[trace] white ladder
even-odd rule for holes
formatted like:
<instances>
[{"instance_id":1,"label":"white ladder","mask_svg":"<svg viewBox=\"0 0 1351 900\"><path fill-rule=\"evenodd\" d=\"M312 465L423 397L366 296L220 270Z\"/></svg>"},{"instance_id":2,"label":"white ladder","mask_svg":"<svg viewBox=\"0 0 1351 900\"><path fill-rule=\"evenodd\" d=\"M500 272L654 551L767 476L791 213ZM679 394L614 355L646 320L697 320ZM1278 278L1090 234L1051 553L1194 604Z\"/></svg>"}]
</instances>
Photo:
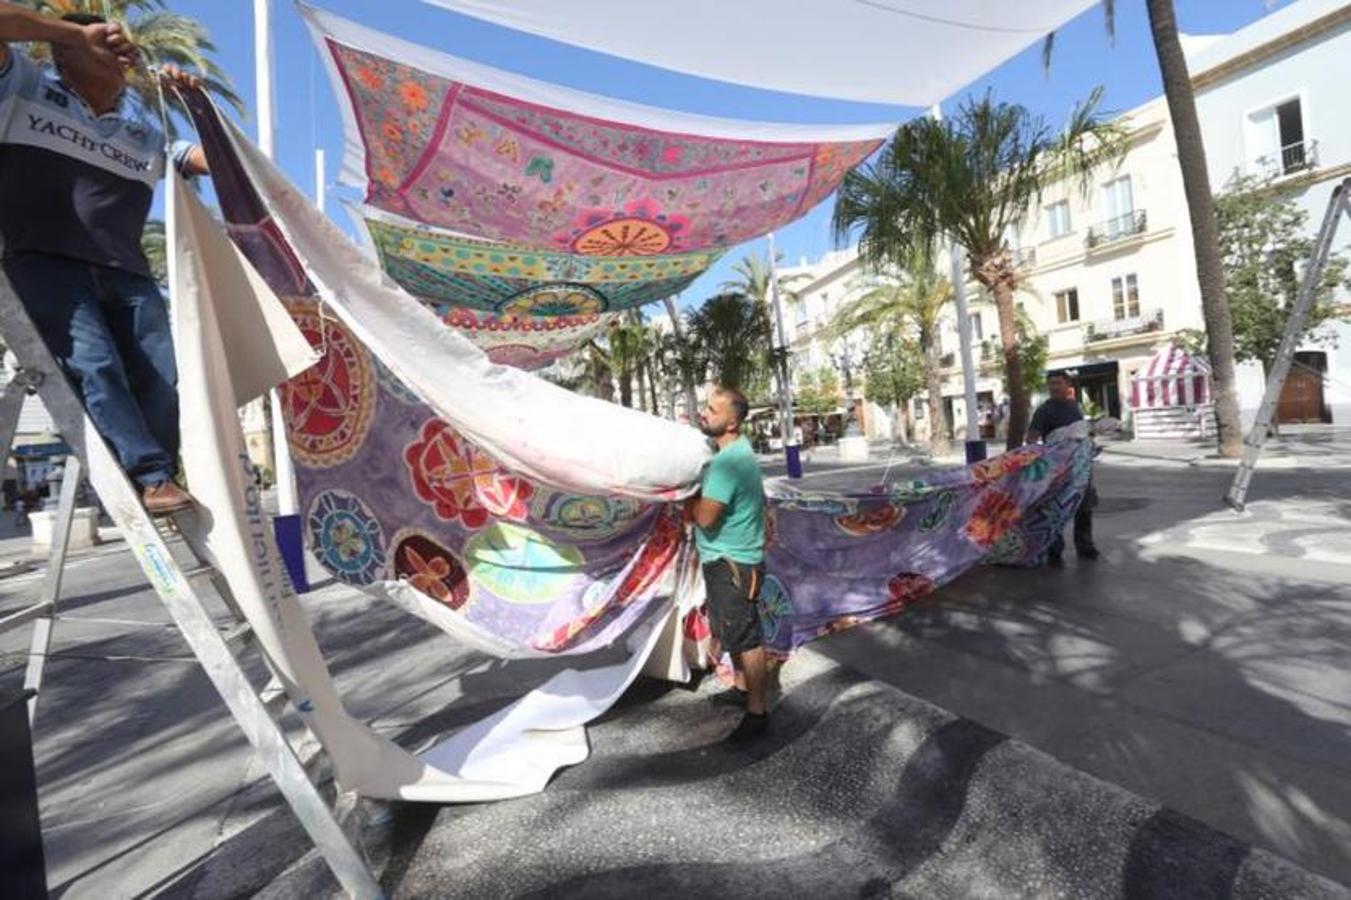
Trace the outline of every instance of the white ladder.
<instances>
[{"instance_id":1,"label":"white ladder","mask_svg":"<svg viewBox=\"0 0 1351 900\"><path fill-rule=\"evenodd\" d=\"M1312 256L1300 284L1272 370L1268 374L1264 395L1252 427L1244 442L1244 452L1233 482L1224 499L1236 511L1242 511L1260 453L1269 433L1281 392L1300 342L1304 335L1306 319L1316 300L1318 285L1322 278L1338 227L1343 215L1351 216L1351 178L1347 178L1334 187L1314 245Z\"/></svg>"},{"instance_id":2,"label":"white ladder","mask_svg":"<svg viewBox=\"0 0 1351 900\"><path fill-rule=\"evenodd\" d=\"M7 452L26 389L34 386L64 439L75 450L67 463L53 535L52 554L38 603L0 619L0 632L36 622L24 686L39 688L51 638L76 491L82 466L87 467L89 480L146 576L290 808L347 894L360 899L383 896L366 860L343 824L355 824L353 795L339 793L343 814L328 805L275 716L286 696L275 676L260 693L253 688L232 649L251 640L251 628L243 621L223 633L213 621L198 591L210 582L237 619L238 609L223 577L188 543L200 565L184 569L175 561L160 525L146 513L137 490L98 433L72 388L38 334L6 277L0 272L0 334L18 359L20 372L0 399L0 417L13 407L13 419L0 418L0 435ZM37 698L31 697L29 714L32 718Z\"/></svg>"}]
</instances>

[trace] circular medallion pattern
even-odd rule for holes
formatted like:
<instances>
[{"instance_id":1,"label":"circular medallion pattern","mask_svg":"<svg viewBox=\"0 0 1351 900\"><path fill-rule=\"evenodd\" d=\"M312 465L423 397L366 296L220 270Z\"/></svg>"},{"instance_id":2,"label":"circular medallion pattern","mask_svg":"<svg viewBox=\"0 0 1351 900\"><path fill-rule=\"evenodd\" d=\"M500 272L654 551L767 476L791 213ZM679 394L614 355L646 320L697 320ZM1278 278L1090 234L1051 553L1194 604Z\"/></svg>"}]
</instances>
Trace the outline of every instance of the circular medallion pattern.
<instances>
[{"instance_id":1,"label":"circular medallion pattern","mask_svg":"<svg viewBox=\"0 0 1351 900\"><path fill-rule=\"evenodd\" d=\"M355 585L371 584L384 576L387 561L383 531L379 521L360 498L348 491L328 490L319 494L312 503L306 519L312 546L321 563L343 582Z\"/></svg>"},{"instance_id":2,"label":"circular medallion pattern","mask_svg":"<svg viewBox=\"0 0 1351 900\"><path fill-rule=\"evenodd\" d=\"M468 529L482 528L492 515L523 522L528 514L527 502L534 492L533 485L526 479L506 473L493 459L480 451L442 420L434 418L424 423L419 438L406 448L404 458L413 487L419 499L431 505L436 515L443 520L460 523Z\"/></svg>"},{"instance_id":3,"label":"circular medallion pattern","mask_svg":"<svg viewBox=\"0 0 1351 900\"><path fill-rule=\"evenodd\" d=\"M464 548L464 560L474 582L506 602L525 605L551 602L559 597L571 581L580 575L585 558L577 548L551 542L533 530L504 521L497 521L470 537Z\"/></svg>"},{"instance_id":4,"label":"circular medallion pattern","mask_svg":"<svg viewBox=\"0 0 1351 900\"><path fill-rule=\"evenodd\" d=\"M464 567L456 556L426 533L415 529L404 529L396 533L391 543L393 549L391 555L394 574L424 594L454 610L462 609L470 598L470 583Z\"/></svg>"},{"instance_id":5,"label":"circular medallion pattern","mask_svg":"<svg viewBox=\"0 0 1351 900\"><path fill-rule=\"evenodd\" d=\"M294 455L305 465L316 468L329 468L350 460L365 442L372 421L375 404L374 374L371 359L366 351L342 325L331 317L320 317L315 303L291 304L288 309L300 330L315 348L325 352L315 365L281 385L279 392L287 427L288 441Z\"/></svg>"}]
</instances>

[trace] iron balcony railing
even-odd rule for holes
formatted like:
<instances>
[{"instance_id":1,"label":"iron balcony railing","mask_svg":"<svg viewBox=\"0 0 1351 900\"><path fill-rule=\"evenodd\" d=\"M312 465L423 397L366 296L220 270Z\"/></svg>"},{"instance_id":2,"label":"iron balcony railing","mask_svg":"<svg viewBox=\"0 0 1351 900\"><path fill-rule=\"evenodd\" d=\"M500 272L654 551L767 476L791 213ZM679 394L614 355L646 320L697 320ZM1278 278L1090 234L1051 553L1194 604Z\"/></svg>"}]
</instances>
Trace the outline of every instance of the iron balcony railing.
<instances>
[{"instance_id":1,"label":"iron balcony railing","mask_svg":"<svg viewBox=\"0 0 1351 900\"><path fill-rule=\"evenodd\" d=\"M1262 177L1274 178L1316 168L1318 164L1318 142L1313 140L1292 143L1282 147L1278 151L1254 159L1250 165L1253 174Z\"/></svg>"},{"instance_id":2,"label":"iron balcony railing","mask_svg":"<svg viewBox=\"0 0 1351 900\"><path fill-rule=\"evenodd\" d=\"M1136 316L1119 319L1100 320L1087 324L1085 332L1085 342L1103 341L1138 334L1160 331L1164 329L1164 310L1155 309Z\"/></svg>"},{"instance_id":3,"label":"iron balcony railing","mask_svg":"<svg viewBox=\"0 0 1351 900\"><path fill-rule=\"evenodd\" d=\"M1146 232L1147 226L1146 210L1139 209L1104 221L1089 228L1085 240L1085 246L1090 249L1121 240L1125 238Z\"/></svg>"}]
</instances>

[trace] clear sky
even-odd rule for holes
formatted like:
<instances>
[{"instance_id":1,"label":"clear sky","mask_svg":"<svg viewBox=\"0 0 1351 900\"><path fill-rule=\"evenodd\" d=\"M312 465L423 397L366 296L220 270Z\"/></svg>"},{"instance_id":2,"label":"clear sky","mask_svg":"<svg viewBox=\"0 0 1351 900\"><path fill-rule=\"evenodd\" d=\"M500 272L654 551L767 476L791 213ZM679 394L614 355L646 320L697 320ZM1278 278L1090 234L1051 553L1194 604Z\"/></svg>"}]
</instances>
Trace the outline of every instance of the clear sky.
<instances>
[{"instance_id":1,"label":"clear sky","mask_svg":"<svg viewBox=\"0 0 1351 900\"><path fill-rule=\"evenodd\" d=\"M801 123L848 123L901 122L923 111L912 108L829 101L730 86L600 55L490 25L414 0L322 0L317 4L351 20L449 53L560 84L656 106L725 117ZM1059 30L1050 72L1043 70L1038 44L944 103L944 110L953 109L966 95L992 89L997 99L1021 103L1058 125L1072 106L1099 83L1106 88L1105 103L1109 110L1125 111L1162 93L1143 0L1117 0L1116 39L1108 41L1100 9L1094 7ZM283 167L300 186L313 188L313 149L324 146L329 160L329 215L350 230L348 218L337 201L339 196L356 197L356 191L335 185L342 144L340 119L334 96L307 31L289 0L274 0L273 18L277 80L278 156ZM218 57L251 109L254 95L253 3L248 0L171 0L170 7L205 23L219 49ZM1191 34L1231 32L1257 19L1278 5L1270 0L1175 0L1181 30ZM787 264L817 258L834 247L829 233L830 199L775 236ZM684 292L681 305L696 304L716 292L731 263L749 252L764 253L763 240L731 249L722 262ZM782 48L811 65L811 42L804 38L802 46ZM878 59L876 65L904 72L905 59ZM662 9L678 15L679 4Z\"/></svg>"}]
</instances>

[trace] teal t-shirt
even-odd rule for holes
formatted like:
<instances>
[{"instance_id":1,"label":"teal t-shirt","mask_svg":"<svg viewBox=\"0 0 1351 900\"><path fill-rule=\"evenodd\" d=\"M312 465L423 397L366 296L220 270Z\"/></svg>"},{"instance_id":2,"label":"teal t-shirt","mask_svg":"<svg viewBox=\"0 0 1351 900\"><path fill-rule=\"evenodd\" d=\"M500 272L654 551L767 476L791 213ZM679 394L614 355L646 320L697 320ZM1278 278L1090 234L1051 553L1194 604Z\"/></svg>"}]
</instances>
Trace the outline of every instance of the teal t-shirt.
<instances>
[{"instance_id":1,"label":"teal t-shirt","mask_svg":"<svg viewBox=\"0 0 1351 900\"><path fill-rule=\"evenodd\" d=\"M710 529L695 527L696 545L702 564L723 558L742 563L753 564L762 562L764 557L765 523L763 478L758 461L747 438L743 436L716 453L703 472L701 483L701 496L724 504L724 510L717 523Z\"/></svg>"}]
</instances>

